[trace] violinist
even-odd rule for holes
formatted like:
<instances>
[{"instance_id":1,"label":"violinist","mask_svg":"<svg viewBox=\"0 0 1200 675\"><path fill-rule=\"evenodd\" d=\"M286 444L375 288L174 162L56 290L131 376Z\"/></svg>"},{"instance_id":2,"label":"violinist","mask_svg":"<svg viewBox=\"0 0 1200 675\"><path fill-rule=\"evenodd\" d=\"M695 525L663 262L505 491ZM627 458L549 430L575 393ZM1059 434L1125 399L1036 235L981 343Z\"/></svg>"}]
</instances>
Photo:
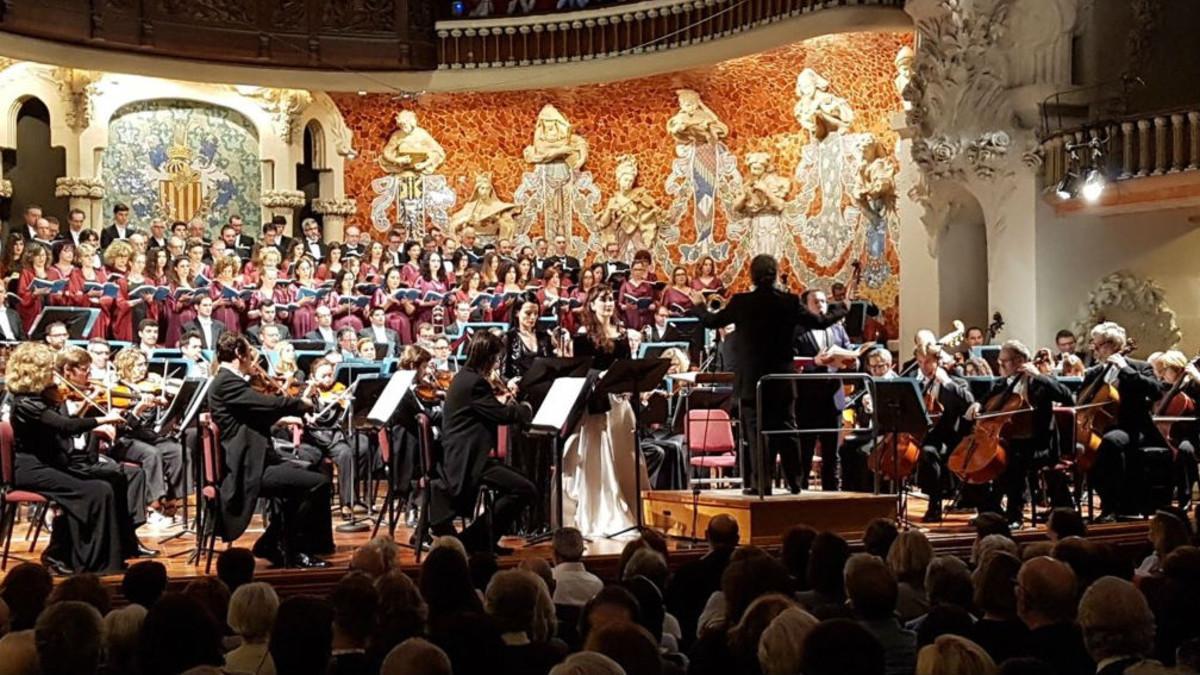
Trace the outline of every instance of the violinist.
<instances>
[{"instance_id":1,"label":"violinist","mask_svg":"<svg viewBox=\"0 0 1200 675\"><path fill-rule=\"evenodd\" d=\"M345 420L350 401L344 386L334 381L335 366L324 358L316 358L310 366L307 393L314 401L314 406L317 412L306 417L297 454L308 460L315 466L324 458L331 458L338 470L339 499L342 519L349 520L353 517L353 512L366 513L366 505L360 500L356 500L355 482L368 477L369 443L355 443L349 438L345 429Z\"/></svg>"},{"instance_id":2,"label":"violinist","mask_svg":"<svg viewBox=\"0 0 1200 675\"><path fill-rule=\"evenodd\" d=\"M1138 493L1143 482L1138 477L1142 469L1142 447L1166 447L1166 441L1153 423L1151 416L1152 404L1162 395L1162 386L1154 376L1150 365L1146 362L1127 358L1122 353L1128 344L1125 329L1114 322L1104 322L1093 327L1091 334L1092 351L1096 365L1087 368L1077 401L1080 405L1088 403L1087 395L1101 385L1115 388L1120 401L1115 418L1102 435L1088 478L1101 498L1100 522L1112 522L1120 513L1135 513L1141 506Z\"/></svg>"},{"instance_id":3,"label":"violinist","mask_svg":"<svg viewBox=\"0 0 1200 675\"><path fill-rule=\"evenodd\" d=\"M59 508L49 544L41 560L54 571L65 574L76 571L115 572L123 569L125 559L154 552L141 548L134 533L134 519L129 516L129 479L138 480L136 473L128 476L118 465L100 461L76 446L75 437L86 434L109 438L115 437L115 425L124 422L119 414L107 414L96 417L77 417L67 414L55 383L56 355L48 346L37 343L22 343L11 353L5 370L6 386L13 397L11 419L13 430L14 471L13 488L35 491L52 499ZM73 381L85 381L91 363L85 351L76 348L63 357L62 370L70 373Z\"/></svg>"},{"instance_id":4,"label":"violinist","mask_svg":"<svg viewBox=\"0 0 1200 675\"><path fill-rule=\"evenodd\" d=\"M973 420L989 410L1000 410L1012 395L1021 398L1020 408L1032 407L1032 412L1017 414L1009 425L1005 445L1007 463L998 485L984 495L979 510L1004 513L1012 528L1019 528L1023 519L1024 498L1027 478L1031 495L1036 499L1038 481L1034 478L1037 468L1053 464L1058 457L1053 411L1053 404L1070 405L1074 402L1071 392L1054 378L1039 372L1039 363L1032 362L1029 348L1017 340L1008 340L1002 344L997 363L1000 375L982 401L973 403L966 411L967 420ZM1006 499L1005 511L999 509L1002 494Z\"/></svg>"},{"instance_id":5,"label":"violinist","mask_svg":"<svg viewBox=\"0 0 1200 675\"><path fill-rule=\"evenodd\" d=\"M424 348L416 345L407 345L399 357L398 369L416 372L413 386L403 395L389 424L391 456L389 474L394 494L407 506L410 522L416 524L417 502L412 497L417 485L420 456L418 415L424 413L429 417L434 427L441 427L441 412L449 379L439 377L433 365L432 354ZM440 456L440 451L435 451L435 456Z\"/></svg>"},{"instance_id":6,"label":"violinist","mask_svg":"<svg viewBox=\"0 0 1200 675\"><path fill-rule=\"evenodd\" d=\"M962 416L974 402L968 383L958 377L952 376L945 370L953 364L953 358L937 342L923 342L916 349L915 356L918 367L918 384L932 416L936 415L933 425L923 440L921 454L917 469L917 481L921 489L929 497L929 507L924 517L924 523L940 522L943 514L942 497L949 477L945 466L946 460L969 428Z\"/></svg>"},{"instance_id":7,"label":"violinist","mask_svg":"<svg viewBox=\"0 0 1200 675\"><path fill-rule=\"evenodd\" d=\"M1195 402L1200 395L1200 373L1195 362L1189 362L1182 352L1171 350L1160 354L1151 355L1149 359L1156 376L1168 388L1155 407L1155 416L1186 417L1195 415ZM1159 427L1175 452L1176 495L1180 508L1185 510L1190 506L1192 490L1197 480L1197 449L1200 445L1200 425L1195 421L1175 421L1160 423Z\"/></svg>"},{"instance_id":8,"label":"violinist","mask_svg":"<svg viewBox=\"0 0 1200 675\"><path fill-rule=\"evenodd\" d=\"M126 428L121 429L108 454L119 460L139 464L146 473L149 513L148 522L153 526L162 527L170 525L180 499L184 498L182 448L180 443L155 431L154 426L158 412L166 404L162 379L149 373L146 354L134 349L123 349L115 356L114 363L119 387L132 389L136 392L144 392L126 417Z\"/></svg>"}]
</instances>

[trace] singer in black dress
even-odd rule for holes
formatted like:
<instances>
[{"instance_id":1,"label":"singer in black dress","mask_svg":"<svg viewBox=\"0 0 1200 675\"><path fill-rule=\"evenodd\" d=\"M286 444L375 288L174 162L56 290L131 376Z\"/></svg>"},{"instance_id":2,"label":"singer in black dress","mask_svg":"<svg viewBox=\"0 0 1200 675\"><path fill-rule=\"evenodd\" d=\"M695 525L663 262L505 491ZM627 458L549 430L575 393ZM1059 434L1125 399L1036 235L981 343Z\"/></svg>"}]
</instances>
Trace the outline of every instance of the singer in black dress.
<instances>
[{"instance_id":1,"label":"singer in black dress","mask_svg":"<svg viewBox=\"0 0 1200 675\"><path fill-rule=\"evenodd\" d=\"M537 330L540 307L535 298L525 297L512 303L509 320L510 329L505 333L502 372L505 381L518 391L521 398L537 409L548 391L550 383L546 383L535 392L520 388L520 381L532 366L535 359L555 356L549 332ZM543 436L531 437L511 427L508 431L508 457L510 465L534 483L541 498L533 503L521 527L526 534L536 533L550 527L548 501L549 503L554 449L553 439Z\"/></svg>"}]
</instances>

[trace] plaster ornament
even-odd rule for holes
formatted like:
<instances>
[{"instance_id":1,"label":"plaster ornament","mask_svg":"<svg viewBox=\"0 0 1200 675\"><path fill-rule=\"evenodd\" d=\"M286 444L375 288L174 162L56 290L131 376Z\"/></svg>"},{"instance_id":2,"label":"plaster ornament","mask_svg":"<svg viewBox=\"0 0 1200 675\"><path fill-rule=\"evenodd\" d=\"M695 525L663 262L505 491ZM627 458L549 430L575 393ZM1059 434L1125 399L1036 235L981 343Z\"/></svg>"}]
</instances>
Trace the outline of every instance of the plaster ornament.
<instances>
[{"instance_id":1,"label":"plaster ornament","mask_svg":"<svg viewBox=\"0 0 1200 675\"><path fill-rule=\"evenodd\" d=\"M501 200L495 192L491 173L481 173L476 176L472 193L461 209L452 215L449 222L450 231L456 236L461 236L462 229L468 226L473 227L476 233L486 239L513 239L516 231L514 216L521 209L518 205Z\"/></svg>"},{"instance_id":2,"label":"plaster ornament","mask_svg":"<svg viewBox=\"0 0 1200 675\"><path fill-rule=\"evenodd\" d=\"M784 210L787 196L791 188L791 181L776 172L771 156L763 151L747 154L746 161L750 176L743 182L741 194L733 201L733 212L740 217L750 217L769 214L778 215Z\"/></svg>"},{"instance_id":3,"label":"plaster ornament","mask_svg":"<svg viewBox=\"0 0 1200 675\"><path fill-rule=\"evenodd\" d=\"M405 110L397 114L395 118L397 128L391 135L377 159L379 166L388 174L405 176L432 175L446 159L446 154L442 147L426 130L419 126L416 115L413 111Z\"/></svg>"},{"instance_id":4,"label":"plaster ornament","mask_svg":"<svg viewBox=\"0 0 1200 675\"><path fill-rule=\"evenodd\" d=\"M333 198L327 199L317 198L312 201L312 207L314 212L324 215L329 215L347 217L354 215L357 211L357 202L353 199L339 199Z\"/></svg>"},{"instance_id":5,"label":"plaster ornament","mask_svg":"<svg viewBox=\"0 0 1200 675\"><path fill-rule=\"evenodd\" d=\"M5 198L3 199L11 198L13 193L12 181L8 179L0 179L0 198Z\"/></svg>"},{"instance_id":6,"label":"plaster ornament","mask_svg":"<svg viewBox=\"0 0 1200 675\"><path fill-rule=\"evenodd\" d=\"M525 161L531 164L540 164L565 163L570 170L579 170L587 160L588 146L586 140L573 132L572 124L551 104L546 104L539 112L535 125L532 144L524 148L523 155Z\"/></svg>"},{"instance_id":7,"label":"plaster ornament","mask_svg":"<svg viewBox=\"0 0 1200 675\"><path fill-rule=\"evenodd\" d=\"M103 199L105 194L105 188L103 180L97 178L81 177L58 177L55 182L55 197L82 198L96 200Z\"/></svg>"},{"instance_id":8,"label":"plaster ornament","mask_svg":"<svg viewBox=\"0 0 1200 675\"><path fill-rule=\"evenodd\" d=\"M100 72L64 67L49 70L49 76L58 88L65 107L65 120L69 128L78 131L86 128L92 123L93 107L93 98L97 92L96 84L103 76Z\"/></svg>"},{"instance_id":9,"label":"plaster ornament","mask_svg":"<svg viewBox=\"0 0 1200 675\"><path fill-rule=\"evenodd\" d=\"M618 243L622 257L639 249L653 249L658 237L658 230L664 213L647 189L637 185L638 169L636 157L623 154L619 159L615 172L617 192L609 198L603 210L598 215L597 224L604 242L612 241Z\"/></svg>"},{"instance_id":10,"label":"plaster ornament","mask_svg":"<svg viewBox=\"0 0 1200 675\"><path fill-rule=\"evenodd\" d=\"M264 190L261 195L260 202L264 208L272 209L293 208L300 208L304 206L307 201L307 196L303 191L295 190Z\"/></svg>"},{"instance_id":11,"label":"plaster ornament","mask_svg":"<svg viewBox=\"0 0 1200 675\"><path fill-rule=\"evenodd\" d=\"M680 110L667 121L667 132L680 144L709 144L718 142L728 136L728 127L704 104L696 90L682 89L676 92Z\"/></svg>"},{"instance_id":12,"label":"plaster ornament","mask_svg":"<svg viewBox=\"0 0 1200 675\"><path fill-rule=\"evenodd\" d=\"M253 100L265 111L273 116L277 135L286 143L291 143L294 137L297 122L301 114L313 101L313 95L305 90L237 85L233 87L240 95Z\"/></svg>"},{"instance_id":13,"label":"plaster ornament","mask_svg":"<svg viewBox=\"0 0 1200 675\"><path fill-rule=\"evenodd\" d=\"M854 113L846 100L829 92L829 81L810 68L805 68L797 78L795 92L798 99L793 110L796 121L818 141L822 141L831 133L845 130L854 122Z\"/></svg>"},{"instance_id":14,"label":"plaster ornament","mask_svg":"<svg viewBox=\"0 0 1200 675\"><path fill-rule=\"evenodd\" d=\"M894 82L895 89L902 102L902 106L905 111L912 110L912 101L905 99L905 91L912 78L913 72L913 63L915 59L915 54L910 46L906 45L900 48L894 60L897 72Z\"/></svg>"},{"instance_id":15,"label":"plaster ornament","mask_svg":"<svg viewBox=\"0 0 1200 675\"><path fill-rule=\"evenodd\" d=\"M1128 336L1136 340L1138 347L1135 353L1144 356L1153 352L1174 348L1182 338L1182 334L1176 322L1176 315L1166 302L1164 290L1152 280L1139 276L1128 270L1119 270L1102 278L1081 307L1073 331L1078 335L1088 335L1095 325L1104 321L1113 321L1124 327Z\"/></svg>"}]
</instances>

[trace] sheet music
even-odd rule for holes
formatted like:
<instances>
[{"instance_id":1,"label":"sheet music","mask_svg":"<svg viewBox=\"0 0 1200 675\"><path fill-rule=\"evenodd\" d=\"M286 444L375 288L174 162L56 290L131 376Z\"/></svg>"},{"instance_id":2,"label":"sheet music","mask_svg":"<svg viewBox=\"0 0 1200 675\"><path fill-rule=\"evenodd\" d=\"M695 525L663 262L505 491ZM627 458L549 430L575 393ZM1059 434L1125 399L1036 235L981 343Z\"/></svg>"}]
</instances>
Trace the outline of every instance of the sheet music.
<instances>
[{"instance_id":1,"label":"sheet music","mask_svg":"<svg viewBox=\"0 0 1200 675\"><path fill-rule=\"evenodd\" d=\"M410 370L401 370L394 373L367 416L367 420L382 425L386 424L397 407L402 397L412 385L416 375L416 371Z\"/></svg>"},{"instance_id":2,"label":"sheet music","mask_svg":"<svg viewBox=\"0 0 1200 675\"><path fill-rule=\"evenodd\" d=\"M583 388L587 382L587 377L562 377L555 380L531 423L531 427L557 431L561 431L568 421L572 410L579 399Z\"/></svg>"}]
</instances>

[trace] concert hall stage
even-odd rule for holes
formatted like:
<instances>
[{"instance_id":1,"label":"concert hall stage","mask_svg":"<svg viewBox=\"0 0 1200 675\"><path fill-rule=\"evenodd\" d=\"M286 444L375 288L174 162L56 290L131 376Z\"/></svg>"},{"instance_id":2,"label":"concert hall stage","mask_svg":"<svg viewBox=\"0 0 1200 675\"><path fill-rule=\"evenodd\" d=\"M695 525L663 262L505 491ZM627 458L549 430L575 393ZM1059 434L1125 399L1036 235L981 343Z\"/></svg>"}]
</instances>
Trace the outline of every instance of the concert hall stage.
<instances>
[{"instance_id":1,"label":"concert hall stage","mask_svg":"<svg viewBox=\"0 0 1200 675\"><path fill-rule=\"evenodd\" d=\"M739 488L693 492L688 490L646 491L644 500L647 525L674 537L703 538L709 519L720 514L729 514L737 520L743 541L760 546L778 544L780 535L793 525L806 524L819 531L834 531L850 539L859 536L870 521L876 518L895 518L898 499L893 495L876 495L868 493L809 491L796 495L778 491L765 498L743 495Z\"/></svg>"}]
</instances>

